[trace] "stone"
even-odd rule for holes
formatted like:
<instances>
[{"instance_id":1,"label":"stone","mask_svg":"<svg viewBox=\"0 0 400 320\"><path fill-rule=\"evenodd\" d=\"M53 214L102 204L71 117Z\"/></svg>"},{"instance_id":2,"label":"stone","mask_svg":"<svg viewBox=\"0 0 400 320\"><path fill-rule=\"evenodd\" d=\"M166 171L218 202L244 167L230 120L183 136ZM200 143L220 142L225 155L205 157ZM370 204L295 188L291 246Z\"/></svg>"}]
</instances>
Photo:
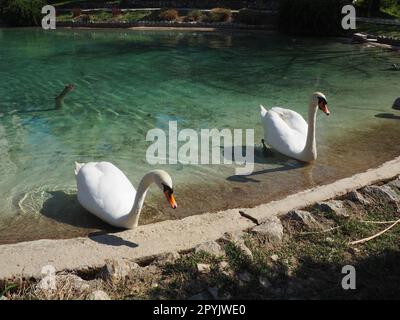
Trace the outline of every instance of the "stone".
<instances>
[{"instance_id":1,"label":"stone","mask_svg":"<svg viewBox=\"0 0 400 320\"><path fill-rule=\"evenodd\" d=\"M101 269L100 273L100 277L107 281L116 282L122 280L129 275L129 273L133 270L140 268L140 266L136 263L120 259L116 260L111 260L107 261L105 266Z\"/></svg>"},{"instance_id":2,"label":"stone","mask_svg":"<svg viewBox=\"0 0 400 320\"><path fill-rule=\"evenodd\" d=\"M259 278L259 282L260 286L264 288L265 289L267 289L271 287L272 285L268 279L266 277L260 276Z\"/></svg>"},{"instance_id":3,"label":"stone","mask_svg":"<svg viewBox=\"0 0 400 320\"><path fill-rule=\"evenodd\" d=\"M107 293L101 290L96 290L89 295L88 300L111 300Z\"/></svg>"},{"instance_id":4,"label":"stone","mask_svg":"<svg viewBox=\"0 0 400 320\"><path fill-rule=\"evenodd\" d=\"M228 268L229 268L229 263L225 261L221 261L219 264L219 268L222 270L224 270Z\"/></svg>"},{"instance_id":5,"label":"stone","mask_svg":"<svg viewBox=\"0 0 400 320\"><path fill-rule=\"evenodd\" d=\"M347 194L347 199L352 201L357 202L363 205L369 205L370 203L370 201L365 198L361 193L355 190L353 190Z\"/></svg>"},{"instance_id":6,"label":"stone","mask_svg":"<svg viewBox=\"0 0 400 320\"><path fill-rule=\"evenodd\" d=\"M400 190L400 179L399 177L387 183L386 185L392 188L398 188L396 189ZM400 104L400 101L399 102Z\"/></svg>"},{"instance_id":7,"label":"stone","mask_svg":"<svg viewBox=\"0 0 400 320\"><path fill-rule=\"evenodd\" d=\"M202 243L195 247L195 253L203 251L209 254L217 256L222 256L226 254L219 244L215 241L208 241L203 243Z\"/></svg>"},{"instance_id":8,"label":"stone","mask_svg":"<svg viewBox=\"0 0 400 320\"><path fill-rule=\"evenodd\" d=\"M251 251L245 244L244 239L245 233L241 231L236 231L238 232L233 232L225 233L223 239L229 241L233 243L238 247L242 254L250 260L254 259L253 258L253 255Z\"/></svg>"},{"instance_id":9,"label":"stone","mask_svg":"<svg viewBox=\"0 0 400 320\"><path fill-rule=\"evenodd\" d=\"M237 275L240 280L247 283L248 282L250 282L252 277L250 273L247 271L243 271L245 272L238 273Z\"/></svg>"},{"instance_id":10,"label":"stone","mask_svg":"<svg viewBox=\"0 0 400 320\"><path fill-rule=\"evenodd\" d=\"M208 264L204 264L198 263L197 266L197 270L202 273L206 273L210 272L211 268L212 267Z\"/></svg>"},{"instance_id":11,"label":"stone","mask_svg":"<svg viewBox=\"0 0 400 320\"><path fill-rule=\"evenodd\" d=\"M207 290L209 294L214 298L212 299L218 300L219 298L218 292L218 288L216 287L209 287Z\"/></svg>"},{"instance_id":12,"label":"stone","mask_svg":"<svg viewBox=\"0 0 400 320\"><path fill-rule=\"evenodd\" d=\"M313 229L317 229L321 228L321 226L315 218L314 218L310 212L302 210L292 210L284 217L292 220L297 221L302 225L308 228Z\"/></svg>"},{"instance_id":13,"label":"stone","mask_svg":"<svg viewBox=\"0 0 400 320\"><path fill-rule=\"evenodd\" d=\"M321 202L317 203L317 207L321 210L325 212L330 213L338 217L349 217L349 214L343 202L344 201L336 200L328 200L330 201Z\"/></svg>"},{"instance_id":14,"label":"stone","mask_svg":"<svg viewBox=\"0 0 400 320\"><path fill-rule=\"evenodd\" d=\"M274 217L267 220L261 224L253 228L252 228L251 232L264 238L269 242L272 243L278 243L282 241L283 237L283 227L281 221L276 217Z\"/></svg>"},{"instance_id":15,"label":"stone","mask_svg":"<svg viewBox=\"0 0 400 320\"><path fill-rule=\"evenodd\" d=\"M396 203L400 201L400 199L398 195L389 185L385 185L381 186L371 185L373 186L368 186L362 189L362 192L377 199L394 203Z\"/></svg>"},{"instance_id":16,"label":"stone","mask_svg":"<svg viewBox=\"0 0 400 320\"><path fill-rule=\"evenodd\" d=\"M250 260L253 260L253 255L251 251L244 243L240 243L239 245L238 243L238 247L243 255Z\"/></svg>"},{"instance_id":17,"label":"stone","mask_svg":"<svg viewBox=\"0 0 400 320\"><path fill-rule=\"evenodd\" d=\"M69 287L75 291L81 293L89 289L90 286L87 281L84 280L78 276L73 274L60 274L58 275L50 276L46 276L41 279L36 285L36 290L43 292L51 292L56 290L62 287Z\"/></svg>"},{"instance_id":18,"label":"stone","mask_svg":"<svg viewBox=\"0 0 400 320\"><path fill-rule=\"evenodd\" d=\"M180 254L177 252L168 252L157 256L157 258L155 260L155 264L158 265L163 265L168 263L172 263L176 261L176 260L180 258Z\"/></svg>"},{"instance_id":19,"label":"stone","mask_svg":"<svg viewBox=\"0 0 400 320\"><path fill-rule=\"evenodd\" d=\"M224 239L232 242L237 243L244 242L244 238L245 234L243 231L238 231L234 232L226 232L224 235Z\"/></svg>"},{"instance_id":20,"label":"stone","mask_svg":"<svg viewBox=\"0 0 400 320\"><path fill-rule=\"evenodd\" d=\"M272 261L277 262L279 260L279 256L275 254L272 254L274 255L270 255L272 256L270 257Z\"/></svg>"}]
</instances>

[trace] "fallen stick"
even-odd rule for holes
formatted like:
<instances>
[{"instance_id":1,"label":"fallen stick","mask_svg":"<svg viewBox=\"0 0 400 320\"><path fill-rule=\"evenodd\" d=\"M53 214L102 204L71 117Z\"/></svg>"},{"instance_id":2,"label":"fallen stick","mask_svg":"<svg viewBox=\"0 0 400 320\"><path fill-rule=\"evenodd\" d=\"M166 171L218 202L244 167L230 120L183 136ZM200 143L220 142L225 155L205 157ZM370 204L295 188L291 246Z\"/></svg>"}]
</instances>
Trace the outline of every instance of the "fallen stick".
<instances>
[{"instance_id":1,"label":"fallen stick","mask_svg":"<svg viewBox=\"0 0 400 320\"><path fill-rule=\"evenodd\" d=\"M334 227L327 229L319 231L311 232L303 232L299 234L301 235L316 234L324 233L332 231L337 229L341 227L342 226L338 226Z\"/></svg>"},{"instance_id":2,"label":"fallen stick","mask_svg":"<svg viewBox=\"0 0 400 320\"><path fill-rule=\"evenodd\" d=\"M400 219L399 219L396 221L391 225L385 229L374 235L366 238L355 241L350 242L350 243L348 244L353 245L366 242L375 238L381 235L386 232L392 228L397 224L400 222Z\"/></svg>"},{"instance_id":3,"label":"fallen stick","mask_svg":"<svg viewBox=\"0 0 400 320\"><path fill-rule=\"evenodd\" d=\"M387 221L374 221L364 220L359 221L363 223L379 224L389 224L397 222L395 221L397 220Z\"/></svg>"}]
</instances>

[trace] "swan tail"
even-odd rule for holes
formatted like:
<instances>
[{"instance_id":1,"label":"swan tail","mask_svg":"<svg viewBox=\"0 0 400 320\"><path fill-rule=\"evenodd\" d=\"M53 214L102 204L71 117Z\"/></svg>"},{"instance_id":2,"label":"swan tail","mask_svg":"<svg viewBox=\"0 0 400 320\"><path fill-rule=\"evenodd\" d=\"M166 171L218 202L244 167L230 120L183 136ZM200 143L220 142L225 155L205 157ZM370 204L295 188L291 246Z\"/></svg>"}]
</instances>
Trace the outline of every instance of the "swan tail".
<instances>
[{"instance_id":1,"label":"swan tail","mask_svg":"<svg viewBox=\"0 0 400 320\"><path fill-rule=\"evenodd\" d=\"M86 164L82 163L75 162L75 168L74 172L75 170L75 175L79 175L78 174L80 170L80 169Z\"/></svg>"},{"instance_id":2,"label":"swan tail","mask_svg":"<svg viewBox=\"0 0 400 320\"><path fill-rule=\"evenodd\" d=\"M264 117L265 117L268 112L266 108L262 105L260 105L261 116Z\"/></svg>"}]
</instances>

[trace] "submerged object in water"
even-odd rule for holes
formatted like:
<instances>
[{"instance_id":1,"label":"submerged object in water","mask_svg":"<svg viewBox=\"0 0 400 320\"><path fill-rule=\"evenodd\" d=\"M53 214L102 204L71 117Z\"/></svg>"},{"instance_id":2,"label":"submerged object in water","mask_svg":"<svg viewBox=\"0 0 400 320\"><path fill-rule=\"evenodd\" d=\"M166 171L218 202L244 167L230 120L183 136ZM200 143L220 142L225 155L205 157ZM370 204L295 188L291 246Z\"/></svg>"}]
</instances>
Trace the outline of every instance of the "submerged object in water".
<instances>
[{"instance_id":1,"label":"submerged object in water","mask_svg":"<svg viewBox=\"0 0 400 320\"><path fill-rule=\"evenodd\" d=\"M75 86L72 84L68 84L59 95L55 98L56 104L56 109L60 109L62 108L64 99L66 95L70 92L74 90Z\"/></svg>"},{"instance_id":2,"label":"submerged object in water","mask_svg":"<svg viewBox=\"0 0 400 320\"><path fill-rule=\"evenodd\" d=\"M400 110L400 97L396 99L393 104L392 108L398 110Z\"/></svg>"}]
</instances>

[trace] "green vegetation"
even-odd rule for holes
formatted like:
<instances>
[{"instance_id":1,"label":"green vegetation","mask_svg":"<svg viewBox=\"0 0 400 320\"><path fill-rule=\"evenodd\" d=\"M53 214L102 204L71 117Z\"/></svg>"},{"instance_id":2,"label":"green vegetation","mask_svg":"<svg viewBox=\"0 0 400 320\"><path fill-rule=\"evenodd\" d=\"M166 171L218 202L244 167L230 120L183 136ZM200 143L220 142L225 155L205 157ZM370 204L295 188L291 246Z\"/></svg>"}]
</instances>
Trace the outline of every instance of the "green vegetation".
<instances>
[{"instance_id":1,"label":"green vegetation","mask_svg":"<svg viewBox=\"0 0 400 320\"><path fill-rule=\"evenodd\" d=\"M398 0L385 0L382 5L380 11L392 17L396 18L400 18L400 1Z\"/></svg>"},{"instance_id":2,"label":"green vegetation","mask_svg":"<svg viewBox=\"0 0 400 320\"><path fill-rule=\"evenodd\" d=\"M393 18L400 18L400 0L356 0L355 4L359 13L364 16L372 17Z\"/></svg>"},{"instance_id":3,"label":"green vegetation","mask_svg":"<svg viewBox=\"0 0 400 320\"><path fill-rule=\"evenodd\" d=\"M111 21L113 18L112 13L110 12L101 11L96 14L90 14L89 16L89 20L96 23L97 22Z\"/></svg>"},{"instance_id":4,"label":"green vegetation","mask_svg":"<svg viewBox=\"0 0 400 320\"><path fill-rule=\"evenodd\" d=\"M120 20L130 22L134 22L144 20L152 14L152 11L141 10L139 11L130 11L123 13L123 15L118 19Z\"/></svg>"},{"instance_id":5,"label":"green vegetation","mask_svg":"<svg viewBox=\"0 0 400 320\"><path fill-rule=\"evenodd\" d=\"M377 36L386 36L395 38L400 39L400 26L396 25L388 25L372 23L368 23L360 22L361 23L357 23L357 32L362 32L370 34Z\"/></svg>"},{"instance_id":6,"label":"green vegetation","mask_svg":"<svg viewBox=\"0 0 400 320\"><path fill-rule=\"evenodd\" d=\"M42 17L41 10L45 4L45 0L3 0L2 4L1 13L1 18L7 23L14 26L26 26L39 25Z\"/></svg>"}]
</instances>

